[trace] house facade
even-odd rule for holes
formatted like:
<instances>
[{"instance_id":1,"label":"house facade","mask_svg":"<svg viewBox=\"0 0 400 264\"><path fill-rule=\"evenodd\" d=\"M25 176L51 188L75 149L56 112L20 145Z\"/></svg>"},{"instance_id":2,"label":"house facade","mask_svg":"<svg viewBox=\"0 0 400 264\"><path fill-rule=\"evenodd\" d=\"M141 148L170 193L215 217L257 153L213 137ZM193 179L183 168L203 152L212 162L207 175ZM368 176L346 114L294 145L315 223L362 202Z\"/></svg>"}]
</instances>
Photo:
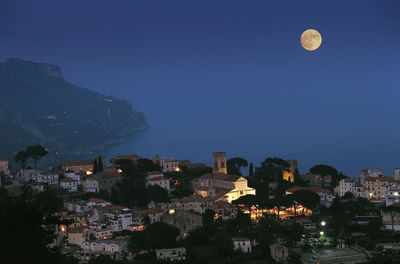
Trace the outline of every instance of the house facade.
<instances>
[{"instance_id":1,"label":"house facade","mask_svg":"<svg viewBox=\"0 0 400 264\"><path fill-rule=\"evenodd\" d=\"M244 253L251 253L252 245L251 247L251 242L249 238L241 237L235 237L231 239L233 240L232 241L234 246L234 250L237 251L241 251Z\"/></svg>"},{"instance_id":2,"label":"house facade","mask_svg":"<svg viewBox=\"0 0 400 264\"><path fill-rule=\"evenodd\" d=\"M151 172L147 173L146 178L146 186L152 186L157 185L164 189L166 189L169 193L170 189L170 184L169 179L165 178L163 173L162 172L154 171L156 172Z\"/></svg>"},{"instance_id":3,"label":"house facade","mask_svg":"<svg viewBox=\"0 0 400 264\"><path fill-rule=\"evenodd\" d=\"M156 259L158 260L162 260L166 261L175 262L182 261L186 259L186 249L182 247L178 248L162 249L156 249Z\"/></svg>"},{"instance_id":4,"label":"house facade","mask_svg":"<svg viewBox=\"0 0 400 264\"><path fill-rule=\"evenodd\" d=\"M89 192L98 193L100 189L99 187L99 183L94 177L90 177L86 179L83 184L83 188L84 192Z\"/></svg>"},{"instance_id":5,"label":"house facade","mask_svg":"<svg viewBox=\"0 0 400 264\"><path fill-rule=\"evenodd\" d=\"M67 177L60 180L60 187L63 189L68 191L69 192L76 192L77 190L78 183L76 180Z\"/></svg>"},{"instance_id":6,"label":"house facade","mask_svg":"<svg viewBox=\"0 0 400 264\"><path fill-rule=\"evenodd\" d=\"M1 158L0 156L0 172L2 172L7 175L11 174L10 173L9 167L9 163L7 158Z\"/></svg>"}]
</instances>

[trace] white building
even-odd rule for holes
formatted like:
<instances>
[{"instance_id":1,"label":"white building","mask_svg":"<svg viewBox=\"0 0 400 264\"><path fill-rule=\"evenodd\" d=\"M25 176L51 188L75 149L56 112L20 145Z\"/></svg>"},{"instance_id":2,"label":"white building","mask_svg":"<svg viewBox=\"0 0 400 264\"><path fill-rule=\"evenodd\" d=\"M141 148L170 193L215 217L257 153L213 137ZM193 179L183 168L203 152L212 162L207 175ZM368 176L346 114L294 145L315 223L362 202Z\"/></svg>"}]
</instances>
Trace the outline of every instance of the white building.
<instances>
[{"instance_id":1,"label":"white building","mask_svg":"<svg viewBox=\"0 0 400 264\"><path fill-rule=\"evenodd\" d=\"M159 260L164 260L173 262L176 261L181 261L186 259L186 249L182 247L181 248L161 249L156 249L156 259Z\"/></svg>"},{"instance_id":2,"label":"white building","mask_svg":"<svg viewBox=\"0 0 400 264\"><path fill-rule=\"evenodd\" d=\"M342 179L339 183L339 194L340 196L344 196L347 192L351 193L355 196L353 197L362 197L364 196L363 191L363 187L359 181L359 179Z\"/></svg>"},{"instance_id":3,"label":"white building","mask_svg":"<svg viewBox=\"0 0 400 264\"><path fill-rule=\"evenodd\" d=\"M204 175L203 175L198 178L191 181L193 189L196 193L200 193L205 197L218 197L214 200L225 200L230 203L235 200L242 196L249 195L256 195L256 190L250 187L248 187L248 183L247 179L241 176L232 175L228 175L223 173L209 173ZM211 186L215 191L214 193L210 188ZM213 192L210 196L209 191Z\"/></svg>"},{"instance_id":4,"label":"white building","mask_svg":"<svg viewBox=\"0 0 400 264\"><path fill-rule=\"evenodd\" d=\"M47 171L41 175L40 182L45 183L52 185L53 184L58 184L59 182L59 175L58 171Z\"/></svg>"},{"instance_id":5,"label":"white building","mask_svg":"<svg viewBox=\"0 0 400 264\"><path fill-rule=\"evenodd\" d=\"M75 192L77 191L77 187L78 183L77 181L71 178L66 177L66 178L60 180L60 187L63 189L68 191L69 192Z\"/></svg>"},{"instance_id":6,"label":"white building","mask_svg":"<svg viewBox=\"0 0 400 264\"><path fill-rule=\"evenodd\" d=\"M400 168L395 168L394 171L394 179L396 180L400 180Z\"/></svg>"},{"instance_id":7,"label":"white building","mask_svg":"<svg viewBox=\"0 0 400 264\"><path fill-rule=\"evenodd\" d=\"M165 189L169 192L170 190L170 184L169 179L165 178L163 173L161 172L157 172L151 172L147 173L146 180L146 186L152 186L157 185Z\"/></svg>"},{"instance_id":8,"label":"white building","mask_svg":"<svg viewBox=\"0 0 400 264\"><path fill-rule=\"evenodd\" d=\"M234 249L235 251L239 251L239 250L245 253L251 253L251 242L249 238L241 237L234 237L233 239L232 237L233 246L234 244Z\"/></svg>"},{"instance_id":9,"label":"white building","mask_svg":"<svg viewBox=\"0 0 400 264\"><path fill-rule=\"evenodd\" d=\"M382 220L382 224L385 229L388 230L396 231L400 231L400 213L395 211L389 212L387 212L383 211Z\"/></svg>"},{"instance_id":10,"label":"white building","mask_svg":"<svg viewBox=\"0 0 400 264\"><path fill-rule=\"evenodd\" d=\"M84 181L83 186L83 191L86 192L91 192L98 193L99 191L99 183L94 177L90 177Z\"/></svg>"},{"instance_id":11,"label":"white building","mask_svg":"<svg viewBox=\"0 0 400 264\"><path fill-rule=\"evenodd\" d=\"M363 169L362 171L361 169L360 178L362 179L370 177L383 177L383 172L379 169Z\"/></svg>"},{"instance_id":12,"label":"white building","mask_svg":"<svg viewBox=\"0 0 400 264\"><path fill-rule=\"evenodd\" d=\"M289 254L289 251L287 247L286 246L274 244L270 246L271 254L272 259L279 263L282 262L284 263L287 262Z\"/></svg>"},{"instance_id":13,"label":"white building","mask_svg":"<svg viewBox=\"0 0 400 264\"><path fill-rule=\"evenodd\" d=\"M387 206L396 205L400 205L400 196L398 195L388 195L386 198L386 200L385 205Z\"/></svg>"},{"instance_id":14,"label":"white building","mask_svg":"<svg viewBox=\"0 0 400 264\"><path fill-rule=\"evenodd\" d=\"M162 167L162 171L165 172L167 172L180 171L179 166L179 161L177 160L169 160L164 159L160 160L160 166Z\"/></svg>"},{"instance_id":15,"label":"white building","mask_svg":"<svg viewBox=\"0 0 400 264\"><path fill-rule=\"evenodd\" d=\"M105 215L108 221L112 222L112 228L114 232L116 232L124 230L128 230L132 229L130 227L133 223L133 219L132 214L130 211L130 209L122 206L113 205L109 205L105 207L107 209L107 213Z\"/></svg>"},{"instance_id":16,"label":"white building","mask_svg":"<svg viewBox=\"0 0 400 264\"><path fill-rule=\"evenodd\" d=\"M75 228L70 228L67 230L68 234L68 241L70 244L74 244L79 246L82 247L84 242L87 240L88 236L88 235L87 231L85 227L77 227Z\"/></svg>"},{"instance_id":17,"label":"white building","mask_svg":"<svg viewBox=\"0 0 400 264\"><path fill-rule=\"evenodd\" d=\"M157 208L148 208L150 209L140 210L131 210L131 211L133 215L133 221L134 225L138 225L139 226L143 224L143 221L144 217L148 216L150 220L150 224L154 223L159 222L161 221L161 217L163 213L163 212L161 209Z\"/></svg>"},{"instance_id":18,"label":"white building","mask_svg":"<svg viewBox=\"0 0 400 264\"><path fill-rule=\"evenodd\" d=\"M78 184L81 184L81 175L78 173L71 171L66 171L65 170L64 175L66 178L70 178L76 180Z\"/></svg>"},{"instance_id":19,"label":"white building","mask_svg":"<svg viewBox=\"0 0 400 264\"><path fill-rule=\"evenodd\" d=\"M31 180L36 181L40 181L42 176L41 172L38 170L29 169L25 169L17 172L15 176L17 178L15 179L26 181Z\"/></svg>"},{"instance_id":20,"label":"white building","mask_svg":"<svg viewBox=\"0 0 400 264\"><path fill-rule=\"evenodd\" d=\"M99 206L104 207L108 205L111 205L111 203L107 201L101 199L95 198L90 198L86 203L87 207L90 209L94 207L95 206Z\"/></svg>"},{"instance_id":21,"label":"white building","mask_svg":"<svg viewBox=\"0 0 400 264\"><path fill-rule=\"evenodd\" d=\"M98 252L104 254L109 254L120 253L124 252L127 248L127 242L123 240L96 240L94 241L85 241L82 246L83 249L93 252Z\"/></svg>"}]
</instances>

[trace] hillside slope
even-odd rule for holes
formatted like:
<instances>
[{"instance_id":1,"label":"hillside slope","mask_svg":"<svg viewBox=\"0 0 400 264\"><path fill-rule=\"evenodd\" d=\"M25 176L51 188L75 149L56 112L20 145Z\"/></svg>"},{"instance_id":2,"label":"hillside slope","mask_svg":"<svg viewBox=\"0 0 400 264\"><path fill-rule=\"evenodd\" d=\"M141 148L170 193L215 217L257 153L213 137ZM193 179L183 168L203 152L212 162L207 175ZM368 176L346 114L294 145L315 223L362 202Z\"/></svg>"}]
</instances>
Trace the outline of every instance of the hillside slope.
<instances>
[{"instance_id":1,"label":"hillside slope","mask_svg":"<svg viewBox=\"0 0 400 264\"><path fill-rule=\"evenodd\" d=\"M103 149L108 145L121 142L127 137L133 134L147 129L148 125L143 114L133 110L131 105L127 101L109 97L74 85L65 80L58 66L15 59L10 59L0 65L0 92L1 96L0 111L0 155L10 156L27 144L43 144L51 149L68 154L76 155L95 152Z\"/></svg>"}]
</instances>

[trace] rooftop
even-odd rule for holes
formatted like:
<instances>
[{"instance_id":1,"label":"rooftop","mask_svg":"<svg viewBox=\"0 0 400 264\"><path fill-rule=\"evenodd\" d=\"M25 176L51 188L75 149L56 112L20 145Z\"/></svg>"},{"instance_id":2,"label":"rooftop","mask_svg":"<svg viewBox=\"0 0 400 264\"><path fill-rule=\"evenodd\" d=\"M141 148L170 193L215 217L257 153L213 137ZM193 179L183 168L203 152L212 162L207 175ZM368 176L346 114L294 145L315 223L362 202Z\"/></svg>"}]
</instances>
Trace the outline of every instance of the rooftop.
<instances>
[{"instance_id":1,"label":"rooftop","mask_svg":"<svg viewBox=\"0 0 400 264\"><path fill-rule=\"evenodd\" d=\"M168 180L166 178L162 176L158 176L158 177L151 178L146 181L151 182L164 180Z\"/></svg>"},{"instance_id":2,"label":"rooftop","mask_svg":"<svg viewBox=\"0 0 400 264\"><path fill-rule=\"evenodd\" d=\"M245 237L234 237L233 236L232 241L250 241L250 239Z\"/></svg>"},{"instance_id":3,"label":"rooftop","mask_svg":"<svg viewBox=\"0 0 400 264\"><path fill-rule=\"evenodd\" d=\"M75 182L77 181L71 178L67 177L65 179L64 177L61 181L60 179L60 182Z\"/></svg>"}]
</instances>

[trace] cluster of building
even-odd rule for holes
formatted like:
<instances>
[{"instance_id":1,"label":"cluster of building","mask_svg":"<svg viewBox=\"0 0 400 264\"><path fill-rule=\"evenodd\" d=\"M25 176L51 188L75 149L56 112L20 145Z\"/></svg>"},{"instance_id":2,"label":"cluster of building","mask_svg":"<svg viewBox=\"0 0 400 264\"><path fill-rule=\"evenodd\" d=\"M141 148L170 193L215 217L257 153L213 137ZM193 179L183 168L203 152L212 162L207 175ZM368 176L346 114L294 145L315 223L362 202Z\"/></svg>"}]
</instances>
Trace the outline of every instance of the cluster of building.
<instances>
[{"instance_id":1,"label":"cluster of building","mask_svg":"<svg viewBox=\"0 0 400 264\"><path fill-rule=\"evenodd\" d=\"M82 261L86 261L101 254L106 254L115 259L119 259L132 257L128 249L128 238L122 235L121 231L132 231L139 232L144 230L146 225L161 222L169 224L178 228L182 238L186 237L190 231L202 226L202 213L211 208L215 213L215 218L228 219L235 219L238 213L238 207L230 202L242 196L250 194L255 195L255 189L248 187L247 178L227 174L226 159L226 153L219 152L213 154L213 172L203 175L192 181L193 194L179 199L174 199L169 203L160 203L150 202L146 208L129 208L124 206L111 204L110 202L96 198L92 198L86 201L65 201L65 211L57 213L66 224L60 227L59 237L58 241L64 241L76 248L71 254ZM110 162L112 168L104 168L102 172L93 175L93 167L91 161L70 161L62 163L62 171L41 172L33 170L22 170L16 174L17 179L46 184L59 184L61 188L71 192L77 190L76 186L82 185L82 191L97 192L102 189L108 190L121 178L117 159L128 159L136 162L140 157L136 155L114 157ZM147 186L157 185L171 192L170 180L164 176L167 171L180 171L174 167L177 163L157 158L152 161L161 166L163 171L156 171L148 172L145 180ZM157 259L175 261L186 259L186 248L173 248L171 249L156 249ZM232 238L235 249L247 253L251 252L250 238ZM186 162L186 166L192 166L191 162ZM202 166L198 164L194 166Z\"/></svg>"},{"instance_id":2,"label":"cluster of building","mask_svg":"<svg viewBox=\"0 0 400 264\"><path fill-rule=\"evenodd\" d=\"M392 204L396 199L397 201L400 191L400 169L394 169L394 177L388 177L384 176L381 170L377 169L363 169L361 173L359 178L349 178L341 180L335 191L336 194L342 197L347 193L351 193L355 197L361 197L369 199L371 202L379 204L380 203L388 205Z\"/></svg>"},{"instance_id":3,"label":"cluster of building","mask_svg":"<svg viewBox=\"0 0 400 264\"><path fill-rule=\"evenodd\" d=\"M102 189L110 191L113 185L122 179L121 173L115 168L103 168L101 172L100 172L93 176L93 160L76 160L72 161L63 161L60 169L56 169L44 171L29 169L23 169L18 171L14 176L15 179L26 183L35 190L39 191L43 191L46 186L58 186L62 189L68 192L76 192L78 191L98 193Z\"/></svg>"},{"instance_id":4,"label":"cluster of building","mask_svg":"<svg viewBox=\"0 0 400 264\"><path fill-rule=\"evenodd\" d=\"M311 233L316 232L317 225L307 217L311 212L299 205L295 208L260 209L255 207L247 211L231 202L243 196L256 194L256 190L248 186L246 177L228 174L226 156L225 152L213 152L213 171L192 180L191 184L193 191L191 195L181 198L174 198L168 203L160 203L150 202L146 208L130 208L120 205L116 205L102 199L92 198L86 201L65 201L65 210L57 214L66 224L59 227L58 238L55 243L67 242L76 249L69 253L84 262L99 255L106 254L115 259L132 258L128 249L128 237L124 236L122 231L143 231L146 225L159 222L166 223L179 228L181 238L186 237L190 231L202 226L202 215L208 208L215 212L215 219L229 220L237 217L239 209L250 214L254 221L266 213L279 215L283 219L298 215L300 211L304 217L295 220ZM118 164L120 160L129 160L134 164L143 157L136 155L118 156L110 160L110 167L96 168L94 159L86 160L63 161L59 169L43 171L28 169L19 170L13 178L26 183L38 191L43 191L45 186L58 186L68 192L87 192L98 193L102 190L110 191L115 184L122 180L122 171ZM364 197L375 203L386 203L386 205L400 204L400 169L395 169L395 177L385 177L379 169L366 169L361 171L360 178L343 179L332 193L331 188L332 179L330 175L305 174L298 177L308 183L307 187L293 186L286 190L286 196L301 190L311 191L319 195L321 204L329 207L336 196L343 196L347 193L351 193L356 197ZM174 186L166 176L167 172L178 172L184 167L190 168L205 167L205 165L183 160L167 159L157 156L151 161L160 166L161 170L148 172L145 178L146 186L158 186L170 193ZM171 249L156 249L156 258L162 260L177 261L186 259L186 248L173 248ZM244 237L233 237L232 241L234 249L249 254L256 242ZM383 217L384 226L388 229L400 230L400 213L394 215L384 212ZM297 160L288 160L289 167L283 170L283 180L293 183L297 174ZM278 260L287 259L288 249L276 244L271 249L271 254ZM9 174L8 160L0 158L0 173ZM269 187L274 188L273 183Z\"/></svg>"}]
</instances>

